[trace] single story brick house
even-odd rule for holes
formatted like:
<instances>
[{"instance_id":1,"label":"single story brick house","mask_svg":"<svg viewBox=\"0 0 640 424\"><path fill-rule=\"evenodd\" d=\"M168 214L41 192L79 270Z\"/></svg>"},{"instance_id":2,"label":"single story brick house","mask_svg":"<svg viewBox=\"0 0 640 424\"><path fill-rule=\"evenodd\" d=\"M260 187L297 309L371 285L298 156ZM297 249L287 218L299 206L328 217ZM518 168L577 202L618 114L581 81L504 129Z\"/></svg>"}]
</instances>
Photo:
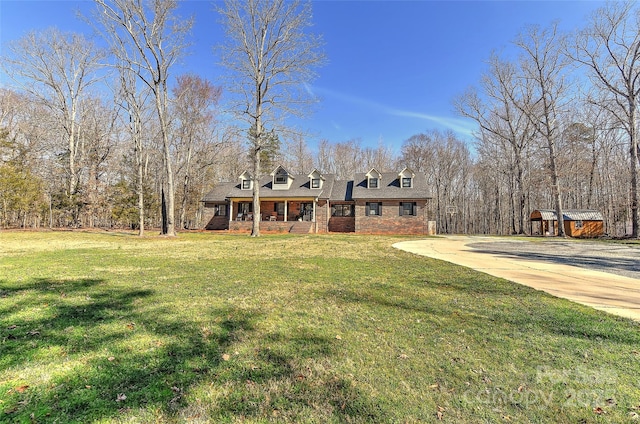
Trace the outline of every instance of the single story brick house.
<instances>
[{"instance_id":1,"label":"single story brick house","mask_svg":"<svg viewBox=\"0 0 640 424\"><path fill-rule=\"evenodd\" d=\"M367 173L356 174L353 180L339 180L332 174L322 174L316 170L307 175L293 175L279 165L271 174L260 180L260 216L255 216L252 203L253 183L251 176L247 171L240 175L238 182L221 183L203 198L204 207L205 229L250 231L253 219L261 219L261 230L306 233L346 232L365 233L412 234L434 234L435 224L429 220L429 208L430 196L425 175L406 168L398 173L382 173L373 168Z\"/></svg>"}]
</instances>

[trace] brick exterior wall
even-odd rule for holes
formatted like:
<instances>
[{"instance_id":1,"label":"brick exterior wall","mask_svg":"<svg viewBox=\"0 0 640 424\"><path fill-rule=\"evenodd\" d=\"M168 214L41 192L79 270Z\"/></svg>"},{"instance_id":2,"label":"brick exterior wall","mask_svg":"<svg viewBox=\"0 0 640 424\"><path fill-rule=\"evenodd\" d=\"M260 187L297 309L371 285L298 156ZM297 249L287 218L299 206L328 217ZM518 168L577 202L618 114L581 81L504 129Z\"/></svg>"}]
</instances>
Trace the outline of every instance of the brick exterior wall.
<instances>
[{"instance_id":1,"label":"brick exterior wall","mask_svg":"<svg viewBox=\"0 0 640 424\"><path fill-rule=\"evenodd\" d=\"M355 206L355 217L329 217L330 209L327 201L321 199L316 206L316 219L315 226L312 232L322 233L333 232L351 232L367 234L407 234L426 235L430 234L426 201L416 202L416 216L399 216L400 201L382 201L382 216L365 216L366 201L358 201ZM205 203L204 207L203 218L206 230L251 231L251 221L230 221L229 216L214 216L217 204ZM288 210L290 221L285 223L282 216L278 216L279 221L271 222L263 219L260 226L266 231L287 232L291 224L299 213L299 202L290 202ZM274 201L269 201L261 202L261 212L264 217L268 217L274 210ZM237 212L237 203L234 203L234 211L231 212L234 217Z\"/></svg>"},{"instance_id":2,"label":"brick exterior wall","mask_svg":"<svg viewBox=\"0 0 640 424\"><path fill-rule=\"evenodd\" d=\"M420 201L416 202L416 216L400 216L399 211L400 205L400 201L382 201L382 214L378 216L366 216L365 210L367 201L357 201L355 208L355 232L367 234L409 234L424 235L428 234L427 214L426 201Z\"/></svg>"},{"instance_id":3,"label":"brick exterior wall","mask_svg":"<svg viewBox=\"0 0 640 424\"><path fill-rule=\"evenodd\" d=\"M205 203L203 213L203 222L205 222L205 229L210 230L224 230L228 229L229 225L229 216L215 216L215 211L218 204L209 203Z\"/></svg>"},{"instance_id":4,"label":"brick exterior wall","mask_svg":"<svg viewBox=\"0 0 640 424\"><path fill-rule=\"evenodd\" d=\"M355 232L355 217L339 217L341 216L335 217L335 216L330 218L329 223L329 232Z\"/></svg>"},{"instance_id":5,"label":"brick exterior wall","mask_svg":"<svg viewBox=\"0 0 640 424\"><path fill-rule=\"evenodd\" d=\"M325 233L329 231L329 226L328 222L329 216L328 202L325 200L319 200L316 205L316 233Z\"/></svg>"},{"instance_id":6,"label":"brick exterior wall","mask_svg":"<svg viewBox=\"0 0 640 424\"><path fill-rule=\"evenodd\" d=\"M270 233L288 233L291 229L294 223L295 222L273 221L260 221L260 231ZM243 232L250 233L252 229L253 221L232 221L229 225L229 230L233 232Z\"/></svg>"}]
</instances>

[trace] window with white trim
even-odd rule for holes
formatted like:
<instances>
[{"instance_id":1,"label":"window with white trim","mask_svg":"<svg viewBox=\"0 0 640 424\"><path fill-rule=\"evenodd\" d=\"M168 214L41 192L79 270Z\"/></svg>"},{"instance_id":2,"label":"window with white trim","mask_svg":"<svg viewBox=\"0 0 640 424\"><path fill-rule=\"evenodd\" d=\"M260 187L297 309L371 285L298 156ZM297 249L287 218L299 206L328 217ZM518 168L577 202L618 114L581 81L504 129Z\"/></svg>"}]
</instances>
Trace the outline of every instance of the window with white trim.
<instances>
[{"instance_id":1,"label":"window with white trim","mask_svg":"<svg viewBox=\"0 0 640 424\"><path fill-rule=\"evenodd\" d=\"M401 183L402 188L411 188L412 186L412 178L410 177L403 177Z\"/></svg>"},{"instance_id":2,"label":"window with white trim","mask_svg":"<svg viewBox=\"0 0 640 424\"><path fill-rule=\"evenodd\" d=\"M243 180L242 181L242 188L243 190L247 190L251 188L251 180L247 179Z\"/></svg>"},{"instance_id":3,"label":"window with white trim","mask_svg":"<svg viewBox=\"0 0 640 424\"><path fill-rule=\"evenodd\" d=\"M311 188L318 189L316 188L320 188L320 180L319 178L315 178L311 180Z\"/></svg>"}]
</instances>

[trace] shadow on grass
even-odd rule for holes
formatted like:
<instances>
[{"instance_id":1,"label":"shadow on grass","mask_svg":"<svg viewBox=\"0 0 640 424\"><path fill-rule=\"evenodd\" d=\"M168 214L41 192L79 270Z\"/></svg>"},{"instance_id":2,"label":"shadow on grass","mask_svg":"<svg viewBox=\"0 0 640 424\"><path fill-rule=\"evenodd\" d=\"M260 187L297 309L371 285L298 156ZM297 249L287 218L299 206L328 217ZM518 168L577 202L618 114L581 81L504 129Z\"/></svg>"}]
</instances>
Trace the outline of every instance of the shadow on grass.
<instances>
[{"instance_id":1,"label":"shadow on grass","mask_svg":"<svg viewBox=\"0 0 640 424\"><path fill-rule=\"evenodd\" d=\"M421 288L417 287L418 282L411 285L416 289L411 293L401 290L392 291L339 289L328 291L325 295L334 301L366 305L379 311L383 308L402 310L398 312L387 312L388 316L402 316L404 311L415 312L446 319L451 328L474 328L482 329L488 326L504 329L510 334L524 332L542 337L549 335L560 336L570 339L590 341L606 341L630 347L637 346L640 342L640 323L612 315L558 298L518 284L501 281L490 277L485 280L461 278L420 283L423 287L428 286L430 291L421 293Z\"/></svg>"},{"instance_id":2,"label":"shadow on grass","mask_svg":"<svg viewBox=\"0 0 640 424\"><path fill-rule=\"evenodd\" d=\"M177 420L188 411L208 421L232 421L245 418L271 419L275 411L290 421L298 421L320 406L326 419L332 421L384 420L386 413L380 405L333 371L309 371L308 362L321 363L336 354L333 341L304 327L292 332L260 332L255 325L263 318L261 312L233 307L204 309L196 319L182 318L179 312L158 304L154 290L139 290L111 285L101 280L84 279L60 281L41 279L19 285L0 283L0 373L4 374L0 387L3 398L0 408L0 422L87 422L105 420L127 420L134 416L138 420ZM203 388L225 393L209 406L195 408L193 392ZM247 345L255 347L241 361L235 350ZM207 322L211 325L204 329L201 322Z\"/></svg>"},{"instance_id":3,"label":"shadow on grass","mask_svg":"<svg viewBox=\"0 0 640 424\"><path fill-rule=\"evenodd\" d=\"M102 287L103 281L94 279L84 279L72 281L63 281L39 279L31 283L2 290L0 298L11 306L0 308L0 331L0 362L2 368L19 366L31 360L40 350L59 347L66 356L77 352L91 350L117 341L122 336L117 332L100 332L99 327L115 320L126 320L133 315L132 303L153 293L149 290L120 290Z\"/></svg>"}]
</instances>

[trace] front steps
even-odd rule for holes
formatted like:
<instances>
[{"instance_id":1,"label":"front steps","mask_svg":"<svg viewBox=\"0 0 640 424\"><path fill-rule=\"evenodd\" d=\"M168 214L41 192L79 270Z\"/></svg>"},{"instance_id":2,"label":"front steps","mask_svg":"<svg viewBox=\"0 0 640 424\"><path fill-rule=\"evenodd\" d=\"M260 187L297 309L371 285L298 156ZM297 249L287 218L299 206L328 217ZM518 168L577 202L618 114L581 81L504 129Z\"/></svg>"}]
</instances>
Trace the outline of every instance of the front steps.
<instances>
[{"instance_id":1,"label":"front steps","mask_svg":"<svg viewBox=\"0 0 640 424\"><path fill-rule=\"evenodd\" d=\"M310 234L313 227L313 222L305 221L296 221L291 227L289 231L289 233L294 234Z\"/></svg>"}]
</instances>

